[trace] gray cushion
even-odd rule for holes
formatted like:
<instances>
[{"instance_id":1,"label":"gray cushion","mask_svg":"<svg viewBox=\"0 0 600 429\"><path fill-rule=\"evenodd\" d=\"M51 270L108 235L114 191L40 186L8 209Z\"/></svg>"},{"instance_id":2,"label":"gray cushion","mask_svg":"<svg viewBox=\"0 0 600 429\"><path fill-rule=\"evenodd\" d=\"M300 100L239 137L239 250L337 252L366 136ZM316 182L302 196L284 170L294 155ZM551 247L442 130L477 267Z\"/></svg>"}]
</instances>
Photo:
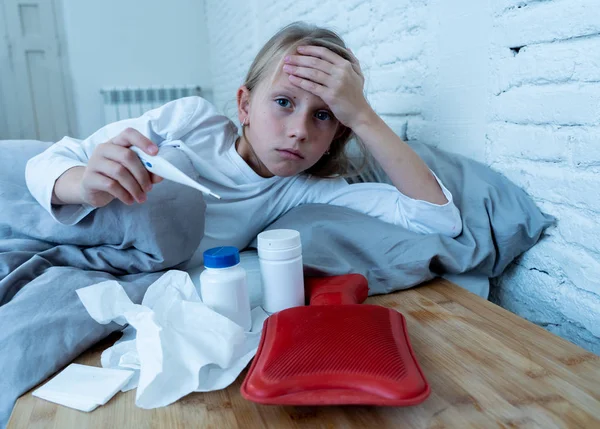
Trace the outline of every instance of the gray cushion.
<instances>
[{"instance_id":1,"label":"gray cushion","mask_svg":"<svg viewBox=\"0 0 600 429\"><path fill-rule=\"evenodd\" d=\"M498 276L519 255L532 247L540 238L544 230L555 222L554 218L541 212L525 192L501 174L474 160L417 142L410 142L412 146L452 193L463 219L463 232L459 237L452 238L438 234L422 235L345 208L325 205L308 205L294 208L266 229L289 228L301 231L305 269L308 275L334 275L356 272L365 275L369 281L370 294L386 293L410 287L445 273L454 274L467 273L492 277ZM389 182L381 172L369 171L370 175Z\"/></svg>"}]
</instances>

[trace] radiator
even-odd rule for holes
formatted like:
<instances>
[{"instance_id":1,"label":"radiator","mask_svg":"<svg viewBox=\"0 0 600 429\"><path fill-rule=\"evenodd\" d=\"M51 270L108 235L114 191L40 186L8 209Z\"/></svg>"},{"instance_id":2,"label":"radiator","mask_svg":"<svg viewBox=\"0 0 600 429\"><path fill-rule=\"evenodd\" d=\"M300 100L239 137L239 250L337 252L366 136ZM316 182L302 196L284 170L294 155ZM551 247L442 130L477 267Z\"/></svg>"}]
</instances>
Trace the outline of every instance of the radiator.
<instances>
[{"instance_id":1,"label":"radiator","mask_svg":"<svg viewBox=\"0 0 600 429\"><path fill-rule=\"evenodd\" d=\"M163 86L141 87L105 87L100 90L103 98L104 114L105 124L125 119L137 117L141 115L145 112L160 106L169 101L184 97L198 95L202 94L200 86L189 85L185 86Z\"/></svg>"}]
</instances>

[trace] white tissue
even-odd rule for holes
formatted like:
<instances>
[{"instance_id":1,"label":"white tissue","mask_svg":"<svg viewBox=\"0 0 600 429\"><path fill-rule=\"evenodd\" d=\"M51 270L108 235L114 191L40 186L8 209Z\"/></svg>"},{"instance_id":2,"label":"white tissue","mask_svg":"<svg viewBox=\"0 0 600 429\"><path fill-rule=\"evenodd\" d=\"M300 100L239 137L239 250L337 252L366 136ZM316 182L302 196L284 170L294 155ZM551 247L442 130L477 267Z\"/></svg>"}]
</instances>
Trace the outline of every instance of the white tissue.
<instances>
[{"instance_id":1,"label":"white tissue","mask_svg":"<svg viewBox=\"0 0 600 429\"><path fill-rule=\"evenodd\" d=\"M233 382L256 353L264 320L269 316L258 306L252 312L252 327L250 332L244 332L242 327L203 304L188 274L182 271L172 270L162 276L148 288L141 305L133 304L117 281L108 281L77 290L79 297L91 316L100 323L118 322L131 324L124 331L126 336L102 354L102 365L105 367L136 370L136 374L123 390L128 390L135 387L135 380L139 377L136 395L136 405L142 408L154 408L168 405L194 391L210 391L224 388Z\"/></svg>"},{"instance_id":2,"label":"white tissue","mask_svg":"<svg viewBox=\"0 0 600 429\"><path fill-rule=\"evenodd\" d=\"M126 384L133 375L133 371L129 371L101 368L76 364L71 364L48 382L33 392L34 396L69 407L88 412L100 405L104 405L111 398Z\"/></svg>"},{"instance_id":3,"label":"white tissue","mask_svg":"<svg viewBox=\"0 0 600 429\"><path fill-rule=\"evenodd\" d=\"M132 326L127 326L122 332L122 336L115 344L104 351L101 356L101 365L105 368L125 368L134 370L134 374L128 382L121 390L124 392L131 390L137 387L139 383L140 364L135 341L136 335L136 329Z\"/></svg>"}]
</instances>

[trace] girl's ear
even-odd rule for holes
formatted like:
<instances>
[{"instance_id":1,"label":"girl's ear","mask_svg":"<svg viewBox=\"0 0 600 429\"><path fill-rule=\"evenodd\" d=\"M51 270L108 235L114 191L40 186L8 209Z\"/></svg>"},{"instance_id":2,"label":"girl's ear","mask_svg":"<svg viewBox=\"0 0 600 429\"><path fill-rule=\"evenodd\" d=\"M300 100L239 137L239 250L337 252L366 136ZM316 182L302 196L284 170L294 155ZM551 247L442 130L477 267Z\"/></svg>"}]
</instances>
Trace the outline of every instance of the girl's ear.
<instances>
[{"instance_id":1,"label":"girl's ear","mask_svg":"<svg viewBox=\"0 0 600 429\"><path fill-rule=\"evenodd\" d=\"M247 119L249 114L250 92L246 86L241 86L237 92L237 96L238 118L241 124Z\"/></svg>"}]
</instances>

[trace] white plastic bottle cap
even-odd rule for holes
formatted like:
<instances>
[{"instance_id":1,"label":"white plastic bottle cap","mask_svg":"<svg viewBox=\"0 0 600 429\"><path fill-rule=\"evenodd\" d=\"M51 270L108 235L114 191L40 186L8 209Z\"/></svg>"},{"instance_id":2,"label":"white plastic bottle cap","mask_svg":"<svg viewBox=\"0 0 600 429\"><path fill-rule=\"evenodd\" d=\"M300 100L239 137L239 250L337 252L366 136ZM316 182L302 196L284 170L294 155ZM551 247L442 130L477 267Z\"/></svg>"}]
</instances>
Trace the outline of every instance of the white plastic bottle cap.
<instances>
[{"instance_id":1,"label":"white plastic bottle cap","mask_svg":"<svg viewBox=\"0 0 600 429\"><path fill-rule=\"evenodd\" d=\"M266 250L284 250L297 247L301 245L300 235L298 231L289 229L279 229L277 230L271 230L260 233L257 238L258 240L258 248Z\"/></svg>"}]
</instances>

